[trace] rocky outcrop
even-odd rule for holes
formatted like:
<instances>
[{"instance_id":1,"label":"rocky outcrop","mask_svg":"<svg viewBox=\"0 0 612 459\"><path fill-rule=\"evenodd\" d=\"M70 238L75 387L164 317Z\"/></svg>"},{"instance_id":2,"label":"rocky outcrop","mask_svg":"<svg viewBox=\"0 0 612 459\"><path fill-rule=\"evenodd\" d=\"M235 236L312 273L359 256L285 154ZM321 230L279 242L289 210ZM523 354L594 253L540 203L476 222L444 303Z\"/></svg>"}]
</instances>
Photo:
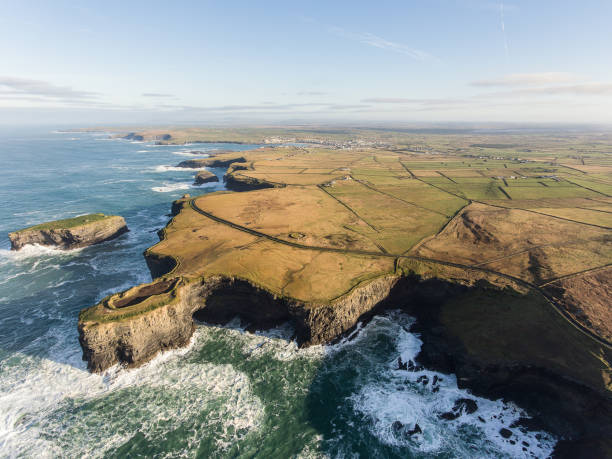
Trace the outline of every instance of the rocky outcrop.
<instances>
[{"instance_id":1,"label":"rocky outcrop","mask_svg":"<svg viewBox=\"0 0 612 459\"><path fill-rule=\"evenodd\" d=\"M209 171L205 170L197 172L194 178L194 185L201 185L207 183L215 182L219 182L219 180L217 176Z\"/></svg>"},{"instance_id":2,"label":"rocky outcrop","mask_svg":"<svg viewBox=\"0 0 612 459\"><path fill-rule=\"evenodd\" d=\"M124 136L123 135L123 139L130 140L139 141L143 141L144 139L144 137L142 135L131 132Z\"/></svg>"},{"instance_id":3,"label":"rocky outcrop","mask_svg":"<svg viewBox=\"0 0 612 459\"><path fill-rule=\"evenodd\" d=\"M185 168L189 168L196 169L205 167L208 165L209 159L204 158L200 158L198 159L194 159L186 160L182 161L176 165L176 167Z\"/></svg>"},{"instance_id":4,"label":"rocky outcrop","mask_svg":"<svg viewBox=\"0 0 612 459\"><path fill-rule=\"evenodd\" d=\"M274 183L259 179L240 174L231 173L224 176L225 185L228 190L235 191L247 191L271 188L282 188L286 185L279 183Z\"/></svg>"},{"instance_id":5,"label":"rocky outcrop","mask_svg":"<svg viewBox=\"0 0 612 459\"><path fill-rule=\"evenodd\" d=\"M189 194L184 194L180 199L173 201L172 205L171 206L171 216L175 216L179 214L182 209L188 204L191 199L191 195ZM162 239L162 235L160 233L160 239ZM163 229L159 232L161 233L164 231ZM158 276L153 276L156 277L160 277ZM162 274L159 275L163 275L163 272Z\"/></svg>"},{"instance_id":6,"label":"rocky outcrop","mask_svg":"<svg viewBox=\"0 0 612 459\"><path fill-rule=\"evenodd\" d=\"M214 159L206 158L185 160L180 162L176 167L187 168L220 167L227 167L233 163L245 163L246 159L243 157L233 157L235 158L223 159Z\"/></svg>"},{"instance_id":7,"label":"rocky outcrop","mask_svg":"<svg viewBox=\"0 0 612 459\"><path fill-rule=\"evenodd\" d=\"M101 214L93 214L88 216L84 216L73 219L49 222L14 232L8 234L12 250L18 250L27 245L34 244L56 247L62 249L69 249L80 248L100 243L115 238L128 231L125 221L121 216L105 216Z\"/></svg>"}]
</instances>

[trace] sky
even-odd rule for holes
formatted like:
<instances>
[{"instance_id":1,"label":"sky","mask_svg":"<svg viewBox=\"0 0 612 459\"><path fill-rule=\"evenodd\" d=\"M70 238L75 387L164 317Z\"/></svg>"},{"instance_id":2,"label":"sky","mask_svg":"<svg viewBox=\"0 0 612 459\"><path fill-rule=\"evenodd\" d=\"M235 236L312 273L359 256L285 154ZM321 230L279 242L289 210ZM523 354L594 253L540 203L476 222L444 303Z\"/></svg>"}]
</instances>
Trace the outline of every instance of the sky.
<instances>
[{"instance_id":1,"label":"sky","mask_svg":"<svg viewBox=\"0 0 612 459\"><path fill-rule=\"evenodd\" d=\"M318 122L355 123L483 122L612 124L612 0L519 0L497 1L482 0L272 1L120 1L4 0L0 17L0 124L80 124L147 123L220 124Z\"/></svg>"}]
</instances>

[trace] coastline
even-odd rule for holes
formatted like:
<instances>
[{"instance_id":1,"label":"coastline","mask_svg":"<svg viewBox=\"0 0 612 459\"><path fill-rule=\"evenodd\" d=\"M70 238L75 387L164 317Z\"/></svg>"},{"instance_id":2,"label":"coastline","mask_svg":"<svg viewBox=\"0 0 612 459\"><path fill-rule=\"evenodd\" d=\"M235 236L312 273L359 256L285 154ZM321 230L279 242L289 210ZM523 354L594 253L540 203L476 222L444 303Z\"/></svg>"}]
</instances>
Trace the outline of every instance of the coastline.
<instances>
[{"instance_id":1,"label":"coastline","mask_svg":"<svg viewBox=\"0 0 612 459\"><path fill-rule=\"evenodd\" d=\"M181 261L155 252L154 246L144 253L155 282L176 279L176 285L192 285L185 292L175 291L174 302L158 304L161 314L180 319L178 329L174 329L156 345L144 344L144 353L137 349L139 345L118 337L116 341L126 348L102 352L108 356L89 367L97 372L116 363L112 356L116 356L129 367L141 365L165 349L179 348L188 343L194 330L193 318L214 324L223 324L238 316L250 324L250 329L266 329L288 320L295 326L298 345L303 346L336 342L350 335L358 324L368 320L393 305L409 303L402 308L417 318L413 329L423 338L423 347L416 363L437 371L456 374L459 387L470 389L476 395L493 399L502 398L513 401L536 416L531 420L525 420L514 427L531 430L546 429L562 439L556 451L556 457L563 457L590 437L589 446L593 452L608 451L607 437L612 431L609 415L612 411L612 401L607 393L590 387L578 378L528 363L517 361L491 363L467 352L465 345L442 324L439 315L441 306L451 298L468 294L526 296L524 281L517 283L505 276L491 278L492 273L479 269L479 276L458 281L457 272L453 272L453 281L424 272L425 278L411 270L400 270L374 280L369 279L329 304L308 304L289 297L281 297L250 281L236 276L188 279L172 277ZM80 339L83 349L100 340L88 337L87 327L79 325ZM193 206L189 198L173 202L172 215L177 216L185 206ZM132 336L142 334L142 327L123 327ZM557 399L570 401L560 404L551 404L548 397L552 392ZM582 426L575 431L568 429L568 422ZM246 308L230 308L228 304L244 304ZM111 295L102 303L115 300L118 295ZM164 228L159 234L161 242L166 237ZM254 304L261 314L252 314ZM548 401L545 405L537 403L538 399ZM592 415L594 407L599 407L596 416ZM93 354L89 353L86 358L91 363ZM128 290L118 296L129 296ZM147 319L146 328L153 324ZM104 335L111 332L105 327ZM551 310L551 304L543 307Z\"/></svg>"}]
</instances>

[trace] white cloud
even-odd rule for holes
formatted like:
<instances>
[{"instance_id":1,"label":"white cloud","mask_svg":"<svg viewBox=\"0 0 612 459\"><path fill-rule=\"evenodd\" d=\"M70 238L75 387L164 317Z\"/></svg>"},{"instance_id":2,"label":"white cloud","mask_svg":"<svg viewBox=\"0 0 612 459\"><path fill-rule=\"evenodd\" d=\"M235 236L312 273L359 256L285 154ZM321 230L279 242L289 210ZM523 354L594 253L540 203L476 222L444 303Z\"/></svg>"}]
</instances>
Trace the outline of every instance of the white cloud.
<instances>
[{"instance_id":1,"label":"white cloud","mask_svg":"<svg viewBox=\"0 0 612 459\"><path fill-rule=\"evenodd\" d=\"M477 87L508 89L478 95L477 98L500 98L519 96L553 96L558 95L581 96L603 95L612 94L612 83L606 82L592 82L576 74L561 72L547 72L541 73L512 74L497 79L483 80L471 82L470 85Z\"/></svg>"},{"instance_id":2,"label":"white cloud","mask_svg":"<svg viewBox=\"0 0 612 459\"><path fill-rule=\"evenodd\" d=\"M5 76L0 76L0 94L8 94L28 96L39 96L49 98L54 100L69 101L85 101L97 98L100 94L93 92L75 90L68 86L58 86L51 83L39 80Z\"/></svg>"},{"instance_id":3,"label":"white cloud","mask_svg":"<svg viewBox=\"0 0 612 459\"><path fill-rule=\"evenodd\" d=\"M143 93L141 94L143 97L152 98L176 98L176 96L172 94L162 93Z\"/></svg>"},{"instance_id":4,"label":"white cloud","mask_svg":"<svg viewBox=\"0 0 612 459\"><path fill-rule=\"evenodd\" d=\"M557 95L597 96L612 94L612 83L601 83L594 82L571 85L532 87L483 94L479 97L513 97L519 95L527 96L532 95L536 96Z\"/></svg>"},{"instance_id":5,"label":"white cloud","mask_svg":"<svg viewBox=\"0 0 612 459\"><path fill-rule=\"evenodd\" d=\"M301 91L296 94L299 96L321 96L328 95L328 93L327 92L317 91Z\"/></svg>"},{"instance_id":6,"label":"white cloud","mask_svg":"<svg viewBox=\"0 0 612 459\"><path fill-rule=\"evenodd\" d=\"M416 104L421 105L440 105L459 104L463 104L467 102L466 100L449 98L426 99L412 98L384 97L379 97L375 98L368 98L360 100L363 103L386 104L403 104L412 105Z\"/></svg>"},{"instance_id":7,"label":"white cloud","mask_svg":"<svg viewBox=\"0 0 612 459\"><path fill-rule=\"evenodd\" d=\"M579 81L580 77L575 74L563 72L545 72L541 73L520 73L507 75L500 78L476 81L469 83L473 86L485 87L506 86L525 86L549 84L571 83Z\"/></svg>"}]
</instances>

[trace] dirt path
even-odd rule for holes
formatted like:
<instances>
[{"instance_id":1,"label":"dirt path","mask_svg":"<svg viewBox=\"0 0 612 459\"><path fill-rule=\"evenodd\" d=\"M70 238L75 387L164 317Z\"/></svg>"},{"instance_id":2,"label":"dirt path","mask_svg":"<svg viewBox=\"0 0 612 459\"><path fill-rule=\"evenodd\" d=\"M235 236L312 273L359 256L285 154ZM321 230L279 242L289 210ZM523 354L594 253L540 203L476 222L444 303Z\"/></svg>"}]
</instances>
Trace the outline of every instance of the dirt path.
<instances>
[{"instance_id":1,"label":"dirt path","mask_svg":"<svg viewBox=\"0 0 612 459\"><path fill-rule=\"evenodd\" d=\"M577 272L561 276L551 279L545 281L545 282L538 285L540 288L556 282L587 274L590 274L602 270L606 269L612 266L612 263L610 263L605 265L587 269L582 271Z\"/></svg>"}]
</instances>

